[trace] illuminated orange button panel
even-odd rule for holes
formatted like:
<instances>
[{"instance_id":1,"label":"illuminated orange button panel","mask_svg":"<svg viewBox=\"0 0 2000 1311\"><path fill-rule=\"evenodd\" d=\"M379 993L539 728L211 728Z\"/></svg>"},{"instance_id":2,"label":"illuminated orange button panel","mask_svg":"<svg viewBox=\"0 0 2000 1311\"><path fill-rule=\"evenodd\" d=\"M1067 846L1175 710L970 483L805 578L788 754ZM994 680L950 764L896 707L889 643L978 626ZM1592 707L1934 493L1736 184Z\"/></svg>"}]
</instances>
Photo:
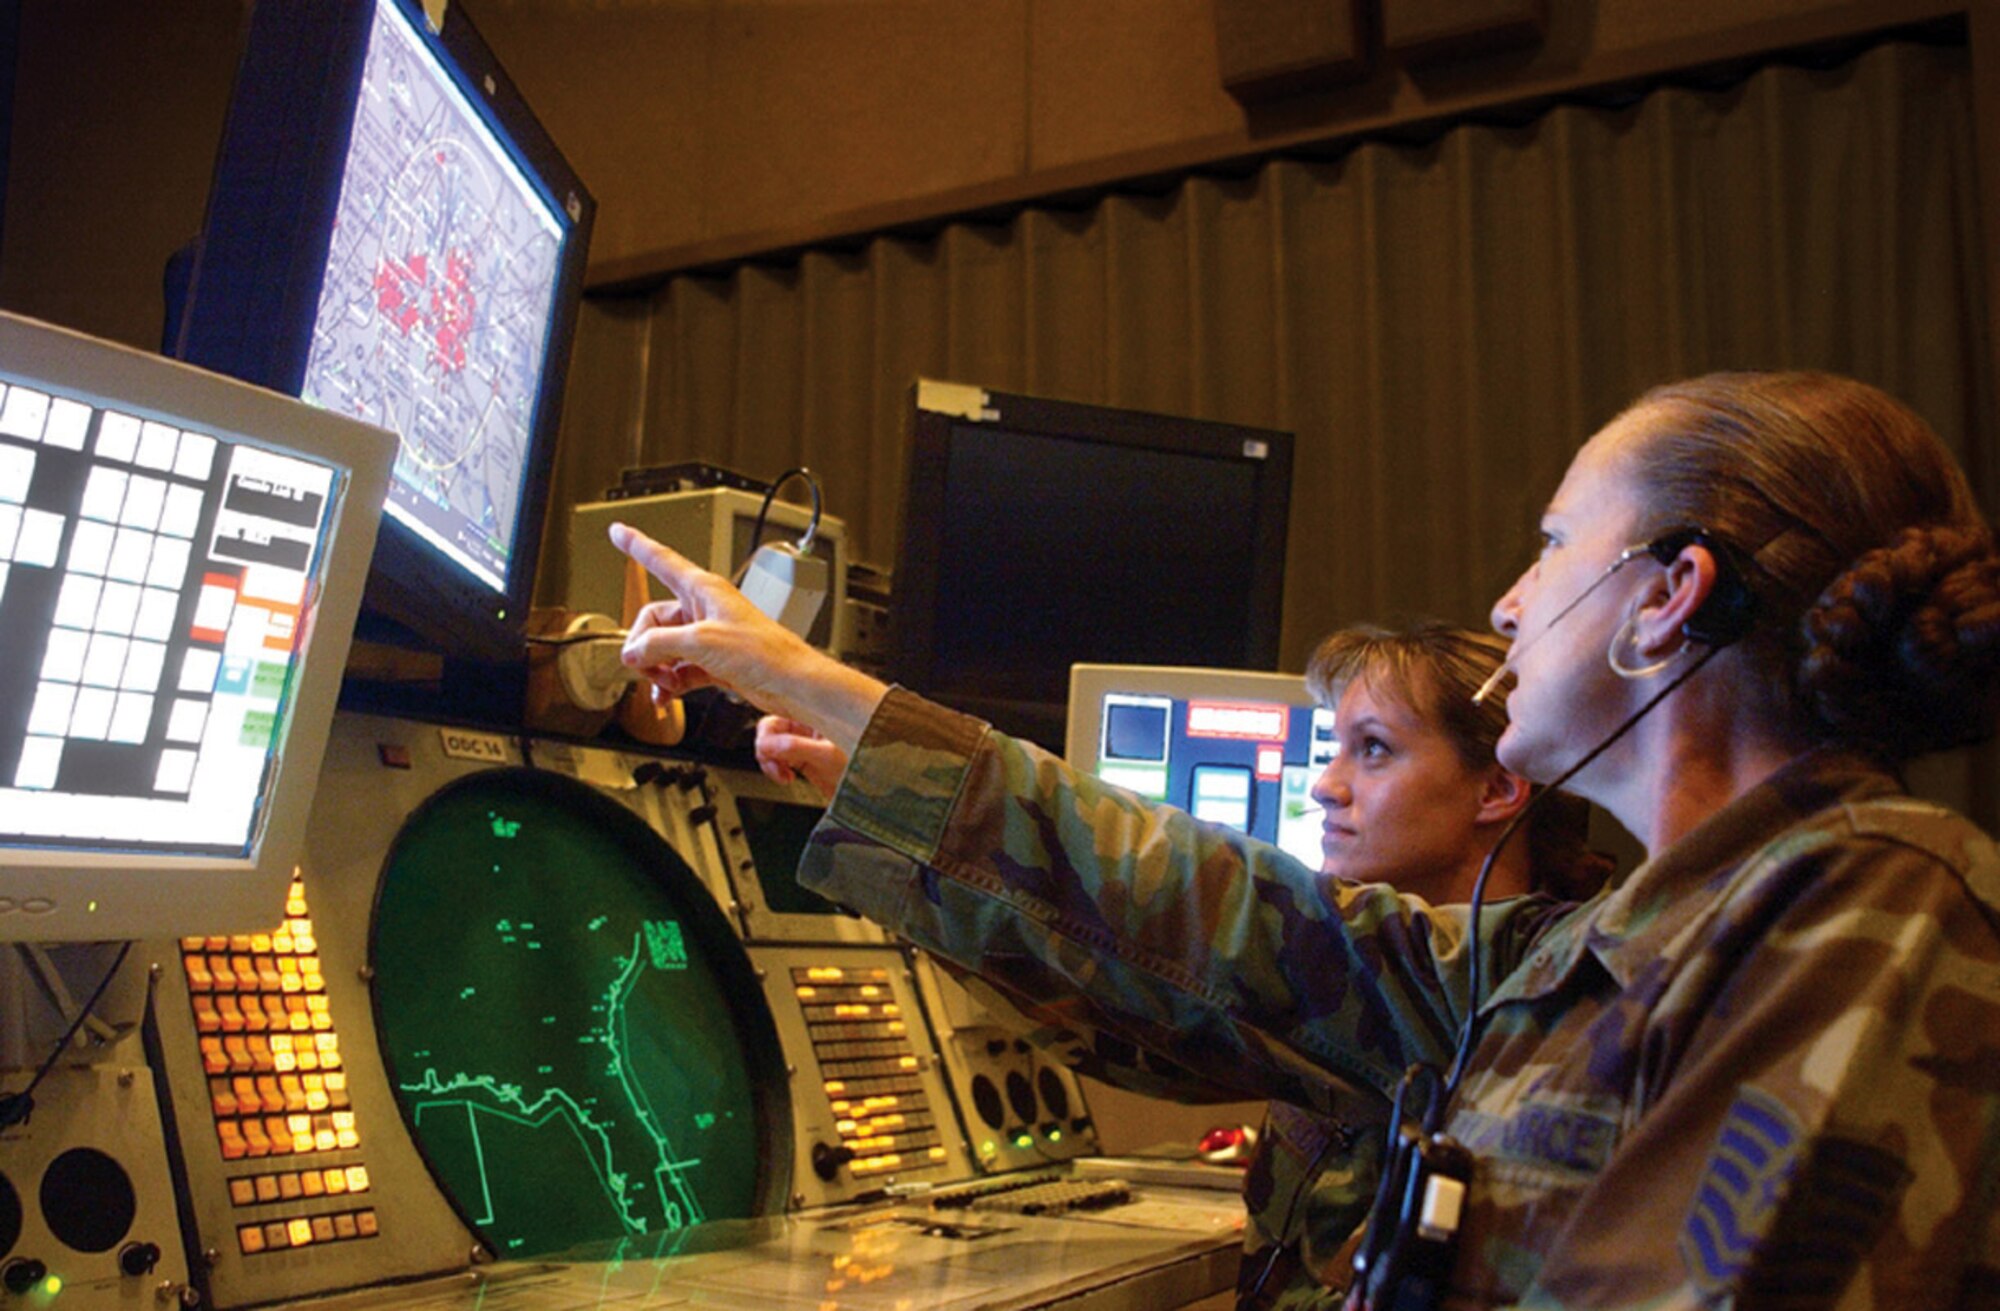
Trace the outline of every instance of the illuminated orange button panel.
<instances>
[{"instance_id":1,"label":"illuminated orange button panel","mask_svg":"<svg viewBox=\"0 0 2000 1311\"><path fill-rule=\"evenodd\" d=\"M335 1155L356 1152L361 1143L302 880L295 879L288 894L285 922L270 933L186 938L180 943L200 1055L222 1160L233 1163L271 1162L263 1170L227 1180L232 1207L273 1207L366 1194L370 1187L367 1166ZM375 1210L363 1208L247 1220L236 1228L240 1250L246 1255L291 1250L372 1237L380 1232Z\"/></svg>"}]
</instances>

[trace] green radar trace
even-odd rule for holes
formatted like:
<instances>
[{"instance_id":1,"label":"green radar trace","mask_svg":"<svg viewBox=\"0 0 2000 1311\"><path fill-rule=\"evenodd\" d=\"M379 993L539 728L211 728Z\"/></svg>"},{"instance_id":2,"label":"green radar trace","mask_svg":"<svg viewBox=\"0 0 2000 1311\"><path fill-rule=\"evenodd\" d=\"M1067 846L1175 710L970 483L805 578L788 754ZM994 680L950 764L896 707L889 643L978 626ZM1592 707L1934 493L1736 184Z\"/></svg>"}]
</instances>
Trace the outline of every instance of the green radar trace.
<instances>
[{"instance_id":1,"label":"green radar trace","mask_svg":"<svg viewBox=\"0 0 2000 1311\"><path fill-rule=\"evenodd\" d=\"M771 1163L789 1159L773 1140L789 1119L770 1092L785 1087L774 1033L752 982L747 958L692 871L631 813L571 780L524 769L474 775L434 795L408 822L385 864L370 940L378 1027L400 1107L428 1164L468 1225L500 1255L528 1256L765 1213L784 1192Z\"/></svg>"}]
</instances>

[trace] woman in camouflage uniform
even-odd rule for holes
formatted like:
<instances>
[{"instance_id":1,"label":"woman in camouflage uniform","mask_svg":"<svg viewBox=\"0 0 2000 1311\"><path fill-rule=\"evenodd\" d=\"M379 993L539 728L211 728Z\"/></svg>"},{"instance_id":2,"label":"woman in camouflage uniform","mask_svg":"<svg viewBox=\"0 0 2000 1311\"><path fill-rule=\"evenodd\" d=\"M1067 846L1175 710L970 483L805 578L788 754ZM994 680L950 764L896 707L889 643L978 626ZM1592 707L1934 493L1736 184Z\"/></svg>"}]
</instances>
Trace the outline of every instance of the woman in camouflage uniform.
<instances>
[{"instance_id":1,"label":"woman in camouflage uniform","mask_svg":"<svg viewBox=\"0 0 2000 1311\"><path fill-rule=\"evenodd\" d=\"M1484 859L1498 834L1529 800L1525 781L1495 761L1495 746L1507 723L1504 690L1475 702L1474 695L1505 659L1506 643L1496 637L1440 624L1420 624L1398 631L1359 625L1324 638L1307 664L1307 684L1318 703L1334 709L1340 753L1314 784L1313 795L1326 812L1322 876L1386 884L1436 904L1469 902ZM1238 1281L1240 1311L1297 1311L1337 1307L1350 1278L1351 1243L1373 1199L1381 1169L1383 1108L1360 1106L1335 1117L1284 1101L1271 1102L1245 1181L1245 1255ZM1547 797L1531 816L1524 840L1504 851L1488 878L1485 896L1497 902L1534 891L1579 901L1601 887L1613 864L1587 848L1588 806L1574 797ZM1357 851L1351 815L1359 789L1367 846Z\"/></svg>"},{"instance_id":2,"label":"woman in camouflage uniform","mask_svg":"<svg viewBox=\"0 0 2000 1311\"><path fill-rule=\"evenodd\" d=\"M1873 388L1823 374L1716 375L1650 392L1583 446L1543 518L1544 553L1494 610L1518 678L1498 758L1534 780L1571 780L1646 844L1648 861L1581 906L1521 898L1473 915L1358 884L1318 897L1310 873L1273 850L1136 803L975 722L840 667L761 618L722 583L620 527L612 535L676 591L636 623L625 656L668 694L714 681L827 733L852 759L800 873L803 882L976 969L1088 990L1107 978L1175 1049L1294 1090L1308 1069L1388 1090L1413 1063L1462 1062L1440 1120L1474 1165L1437 1301L1443 1306L1971 1308L2000 1306L2000 849L1963 818L1905 795L1894 769L1914 755L1990 735L2000 706L2000 554L1954 460L1919 418Z\"/></svg>"}]
</instances>

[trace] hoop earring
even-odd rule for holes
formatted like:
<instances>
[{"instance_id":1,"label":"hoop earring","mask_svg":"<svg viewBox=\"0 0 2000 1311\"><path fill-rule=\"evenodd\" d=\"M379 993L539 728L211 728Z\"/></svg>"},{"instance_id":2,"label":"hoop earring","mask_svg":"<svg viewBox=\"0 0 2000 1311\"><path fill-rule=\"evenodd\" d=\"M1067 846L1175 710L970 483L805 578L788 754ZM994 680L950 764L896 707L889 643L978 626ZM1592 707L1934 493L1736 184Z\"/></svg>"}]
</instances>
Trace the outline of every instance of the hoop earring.
<instances>
[{"instance_id":1,"label":"hoop earring","mask_svg":"<svg viewBox=\"0 0 2000 1311\"><path fill-rule=\"evenodd\" d=\"M1629 616L1607 647L1606 656L1608 667L1622 678L1635 681L1656 675L1688 651L1690 642L1684 639L1680 647L1663 658L1646 665L1635 667L1620 663L1621 646L1634 643L1633 630L1636 616Z\"/></svg>"}]
</instances>

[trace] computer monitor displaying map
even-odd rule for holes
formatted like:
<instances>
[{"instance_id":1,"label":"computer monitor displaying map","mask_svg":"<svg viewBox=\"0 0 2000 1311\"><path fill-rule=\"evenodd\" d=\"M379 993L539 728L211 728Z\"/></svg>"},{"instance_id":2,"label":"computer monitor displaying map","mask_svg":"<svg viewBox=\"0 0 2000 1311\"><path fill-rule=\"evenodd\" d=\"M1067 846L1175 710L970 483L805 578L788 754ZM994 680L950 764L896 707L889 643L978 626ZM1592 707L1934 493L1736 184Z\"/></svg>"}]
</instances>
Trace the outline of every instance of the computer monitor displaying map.
<instances>
[{"instance_id":1,"label":"computer monitor displaying map","mask_svg":"<svg viewBox=\"0 0 2000 1311\"><path fill-rule=\"evenodd\" d=\"M1315 705L1300 675L1182 667L1078 664L1072 667L1064 757L1075 768L1146 797L1185 809L1199 820L1221 824L1278 846L1315 870L1321 863L1321 811L1310 795L1311 784L1332 758L1335 744L1333 711Z\"/></svg>"},{"instance_id":2,"label":"computer monitor displaying map","mask_svg":"<svg viewBox=\"0 0 2000 1311\"><path fill-rule=\"evenodd\" d=\"M396 444L390 433L230 379L11 315L0 314L0 941L69 941L250 931L280 919L303 834Z\"/></svg>"},{"instance_id":3,"label":"computer monitor displaying map","mask_svg":"<svg viewBox=\"0 0 2000 1311\"><path fill-rule=\"evenodd\" d=\"M365 632L415 639L447 654L502 660L517 655L539 548L560 406L594 203L457 6L446 7L438 30L414 0L267 0L256 7L180 317L171 327L173 354L389 428L402 438L366 605Z\"/></svg>"}]
</instances>

